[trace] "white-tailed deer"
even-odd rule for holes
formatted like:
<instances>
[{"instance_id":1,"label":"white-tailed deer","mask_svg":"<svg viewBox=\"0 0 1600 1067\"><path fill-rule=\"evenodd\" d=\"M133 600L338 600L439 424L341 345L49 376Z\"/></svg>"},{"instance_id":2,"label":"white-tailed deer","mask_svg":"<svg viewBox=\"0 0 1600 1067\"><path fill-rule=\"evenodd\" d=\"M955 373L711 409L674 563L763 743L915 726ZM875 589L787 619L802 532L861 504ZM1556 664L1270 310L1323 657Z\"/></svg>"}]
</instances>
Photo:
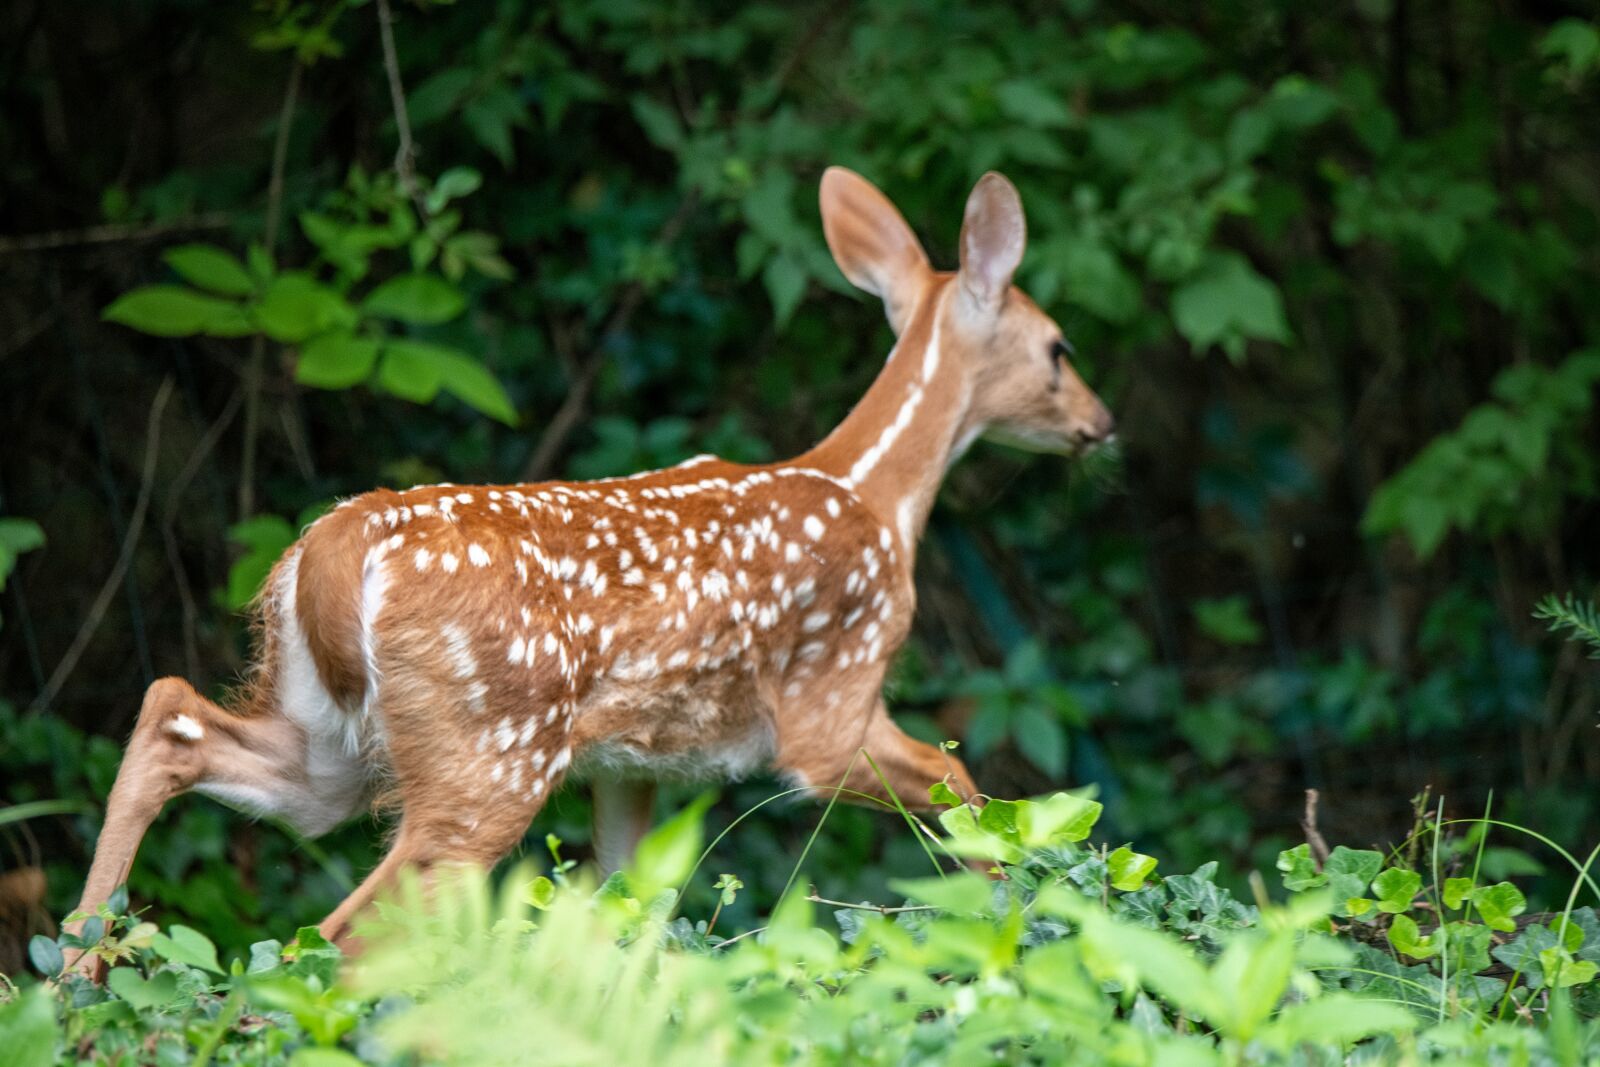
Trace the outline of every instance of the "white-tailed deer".
<instances>
[{"instance_id":1,"label":"white-tailed deer","mask_svg":"<svg viewBox=\"0 0 1600 1067\"><path fill-rule=\"evenodd\" d=\"M81 906L95 908L126 878L145 830L170 798L191 790L318 835L386 796L400 812L390 853L321 926L326 937L344 940L354 916L404 864L494 863L515 846L546 799L574 769L593 784L598 857L608 868L623 863L646 828L656 780L736 777L768 765L803 786L846 788L882 798L886 787L855 754L864 747L903 802L925 808L928 787L952 773L959 794L977 792L965 768L937 748L910 739L890 721L879 693L887 664L911 628L914 549L947 468L981 433L1064 454L1107 438L1112 417L1068 364L1061 329L1010 281L1024 251L1025 227L1019 196L1005 177L986 173L967 200L956 273L936 272L895 206L861 176L833 167L822 177L821 210L828 245L847 279L883 300L898 342L865 398L820 445L790 462L746 467L703 456L669 469L599 482L377 490L344 502L310 527L276 566L260 595L258 660L236 709L224 710L175 677L150 686L114 786Z\"/></svg>"}]
</instances>

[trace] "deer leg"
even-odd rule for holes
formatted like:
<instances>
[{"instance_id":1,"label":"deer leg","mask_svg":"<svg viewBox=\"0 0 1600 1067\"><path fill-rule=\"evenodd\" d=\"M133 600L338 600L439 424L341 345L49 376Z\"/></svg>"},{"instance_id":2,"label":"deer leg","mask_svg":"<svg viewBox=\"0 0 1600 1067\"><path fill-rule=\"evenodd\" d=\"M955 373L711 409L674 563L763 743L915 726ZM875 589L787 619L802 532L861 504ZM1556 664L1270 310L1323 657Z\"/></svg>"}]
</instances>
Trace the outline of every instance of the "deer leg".
<instances>
[{"instance_id":1,"label":"deer leg","mask_svg":"<svg viewBox=\"0 0 1600 1067\"><path fill-rule=\"evenodd\" d=\"M948 778L951 788L965 800L977 796L977 788L964 763L948 751L909 737L894 724L880 702L871 715L864 732L853 736L872 761L858 755L858 748L816 747L813 738L808 745L795 744L787 754L781 744L777 763L821 796L844 780L842 800L870 804L875 800L893 803L896 798L909 810L930 810L935 806L929 797L929 787Z\"/></svg>"},{"instance_id":2,"label":"deer leg","mask_svg":"<svg viewBox=\"0 0 1600 1067\"><path fill-rule=\"evenodd\" d=\"M93 911L106 901L117 886L126 881L145 832L170 799L200 788L263 814L277 813L297 790L305 736L297 726L277 714L234 715L198 694L187 681L171 677L158 680L147 689L139 716L109 798L105 818L78 911ZM97 960L74 953L72 962L91 975L98 972ZM82 919L66 927L74 933L82 931Z\"/></svg>"},{"instance_id":3,"label":"deer leg","mask_svg":"<svg viewBox=\"0 0 1600 1067\"><path fill-rule=\"evenodd\" d=\"M600 779L592 784L594 855L603 875L607 876L621 869L631 861L638 843L649 832L657 785L652 781Z\"/></svg>"},{"instance_id":4,"label":"deer leg","mask_svg":"<svg viewBox=\"0 0 1600 1067\"><path fill-rule=\"evenodd\" d=\"M389 853L358 887L318 926L322 935L348 952L358 951L360 914L393 884L404 867L416 867L426 883L443 864L491 868L520 842L530 822L563 779L569 754L565 722L528 721L559 698L559 693L520 697L474 706L458 685L427 676L428 664L397 669L387 675L379 697L401 811L399 830ZM440 729L440 722L467 723L467 728Z\"/></svg>"}]
</instances>

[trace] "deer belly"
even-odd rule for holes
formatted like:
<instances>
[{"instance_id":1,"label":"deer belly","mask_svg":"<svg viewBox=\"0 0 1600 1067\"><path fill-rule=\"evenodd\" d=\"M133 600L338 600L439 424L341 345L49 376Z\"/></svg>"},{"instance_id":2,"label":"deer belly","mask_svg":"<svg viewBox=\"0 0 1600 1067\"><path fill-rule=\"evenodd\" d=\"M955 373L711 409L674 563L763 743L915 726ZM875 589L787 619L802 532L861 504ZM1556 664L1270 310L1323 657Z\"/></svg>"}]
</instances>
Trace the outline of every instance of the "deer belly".
<instances>
[{"instance_id":1,"label":"deer belly","mask_svg":"<svg viewBox=\"0 0 1600 1067\"><path fill-rule=\"evenodd\" d=\"M581 703L574 726L574 773L582 778L603 777L695 782L737 780L768 766L775 752L775 735L770 712L752 692L706 691L687 685L681 688L630 693L620 686Z\"/></svg>"}]
</instances>

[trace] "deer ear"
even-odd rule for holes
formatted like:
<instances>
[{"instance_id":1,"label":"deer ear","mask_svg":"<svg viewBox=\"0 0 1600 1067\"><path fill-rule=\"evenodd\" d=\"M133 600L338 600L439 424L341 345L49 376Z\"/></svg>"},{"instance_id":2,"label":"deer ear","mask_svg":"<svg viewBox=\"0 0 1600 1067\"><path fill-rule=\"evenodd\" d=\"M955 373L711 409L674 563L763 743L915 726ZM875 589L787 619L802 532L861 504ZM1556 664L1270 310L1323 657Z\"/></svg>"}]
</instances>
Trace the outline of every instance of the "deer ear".
<instances>
[{"instance_id":1,"label":"deer ear","mask_svg":"<svg viewBox=\"0 0 1600 1067\"><path fill-rule=\"evenodd\" d=\"M843 167L832 166L823 175L820 191L820 205L825 237L836 264L851 283L882 298L891 327L898 334L904 329L932 272L926 255L908 224L887 197L863 177Z\"/></svg>"},{"instance_id":2,"label":"deer ear","mask_svg":"<svg viewBox=\"0 0 1600 1067\"><path fill-rule=\"evenodd\" d=\"M1011 283L1013 275L1021 260L1026 242L1026 226L1019 194L1010 181L998 173L992 171L983 175L973 189L966 204L960 239L960 279L963 289L980 309L995 310Z\"/></svg>"}]
</instances>

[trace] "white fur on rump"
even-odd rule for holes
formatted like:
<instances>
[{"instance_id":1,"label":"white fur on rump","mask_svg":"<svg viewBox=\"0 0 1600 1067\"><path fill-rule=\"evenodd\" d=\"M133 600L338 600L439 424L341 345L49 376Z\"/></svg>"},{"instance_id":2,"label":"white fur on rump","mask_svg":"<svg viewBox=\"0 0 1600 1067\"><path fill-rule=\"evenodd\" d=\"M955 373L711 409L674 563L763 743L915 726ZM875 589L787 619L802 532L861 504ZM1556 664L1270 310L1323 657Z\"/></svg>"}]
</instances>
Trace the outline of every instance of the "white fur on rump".
<instances>
[{"instance_id":1,"label":"white fur on rump","mask_svg":"<svg viewBox=\"0 0 1600 1067\"><path fill-rule=\"evenodd\" d=\"M298 615L296 597L301 548L297 548L280 569L276 586L269 594L275 598L280 659L274 688L282 713L304 731L304 781L283 779L272 793L244 785L209 782L197 783L196 791L257 817L280 817L308 837L321 836L354 815L365 802L370 774L370 716L350 714L339 707L319 679ZM363 635L368 630L363 618Z\"/></svg>"}]
</instances>

